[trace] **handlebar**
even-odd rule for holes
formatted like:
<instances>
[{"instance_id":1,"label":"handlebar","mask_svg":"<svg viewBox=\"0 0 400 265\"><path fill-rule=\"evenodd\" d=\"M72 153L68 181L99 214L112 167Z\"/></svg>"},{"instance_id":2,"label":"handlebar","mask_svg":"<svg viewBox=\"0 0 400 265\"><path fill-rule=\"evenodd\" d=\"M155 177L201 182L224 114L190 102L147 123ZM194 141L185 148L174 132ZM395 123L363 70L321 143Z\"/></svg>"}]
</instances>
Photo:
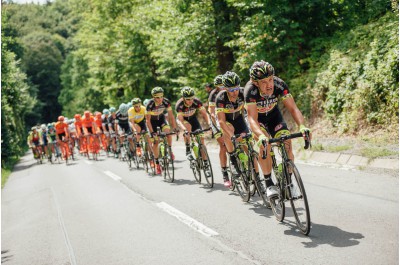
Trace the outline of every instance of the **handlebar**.
<instances>
[{"instance_id":1,"label":"handlebar","mask_svg":"<svg viewBox=\"0 0 400 265\"><path fill-rule=\"evenodd\" d=\"M185 132L188 133L190 135L197 135L210 130L213 128L210 127L206 129L198 129L192 132Z\"/></svg>"},{"instance_id":2,"label":"handlebar","mask_svg":"<svg viewBox=\"0 0 400 265\"><path fill-rule=\"evenodd\" d=\"M301 137L303 137L303 134L300 132L291 134L287 135L284 135L279 138L273 138L268 140L269 143L274 143L281 142L281 143L285 141L286 140ZM310 133L306 132L306 139L304 140L305 142L304 149L309 149L307 148L311 147L311 143L310 139L309 134Z\"/></svg>"}]
</instances>

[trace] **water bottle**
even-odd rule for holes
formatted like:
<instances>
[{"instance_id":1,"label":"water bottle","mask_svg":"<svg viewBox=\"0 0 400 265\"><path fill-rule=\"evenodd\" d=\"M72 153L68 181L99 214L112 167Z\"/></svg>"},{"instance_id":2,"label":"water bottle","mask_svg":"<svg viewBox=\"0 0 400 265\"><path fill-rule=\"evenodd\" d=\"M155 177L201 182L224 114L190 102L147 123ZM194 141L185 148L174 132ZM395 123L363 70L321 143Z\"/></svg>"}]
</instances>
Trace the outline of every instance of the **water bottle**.
<instances>
[{"instance_id":1,"label":"water bottle","mask_svg":"<svg viewBox=\"0 0 400 265\"><path fill-rule=\"evenodd\" d=\"M240 152L238 156L240 160L243 164L247 164L248 160L248 157L246 153L242 152Z\"/></svg>"},{"instance_id":2,"label":"water bottle","mask_svg":"<svg viewBox=\"0 0 400 265\"><path fill-rule=\"evenodd\" d=\"M161 156L164 156L165 153L164 148L164 144L160 144Z\"/></svg>"},{"instance_id":3,"label":"water bottle","mask_svg":"<svg viewBox=\"0 0 400 265\"><path fill-rule=\"evenodd\" d=\"M276 174L277 172L276 176L279 182L282 178L282 175L283 167L282 163L279 163L277 167L277 171Z\"/></svg>"},{"instance_id":4,"label":"water bottle","mask_svg":"<svg viewBox=\"0 0 400 265\"><path fill-rule=\"evenodd\" d=\"M197 159L198 155L198 146L196 145L193 146L193 151L195 155L196 159Z\"/></svg>"}]
</instances>

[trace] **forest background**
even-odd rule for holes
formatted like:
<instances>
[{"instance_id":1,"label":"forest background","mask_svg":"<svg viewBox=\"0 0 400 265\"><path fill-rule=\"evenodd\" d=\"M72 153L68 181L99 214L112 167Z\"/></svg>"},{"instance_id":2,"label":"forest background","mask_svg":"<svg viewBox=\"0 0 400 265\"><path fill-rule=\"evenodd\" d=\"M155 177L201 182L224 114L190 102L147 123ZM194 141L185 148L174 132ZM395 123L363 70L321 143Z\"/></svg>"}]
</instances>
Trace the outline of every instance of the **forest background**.
<instances>
[{"instance_id":1,"label":"forest background","mask_svg":"<svg viewBox=\"0 0 400 265\"><path fill-rule=\"evenodd\" d=\"M2 168L6 168L20 157L26 149L27 132L33 125L52 122L61 114L71 118L87 109L100 111L111 106L118 107L120 103L130 101L133 97L150 98L150 90L157 85L163 87L167 98L174 102L179 98L179 89L187 84L196 89L197 96L205 101L204 83L213 83L214 76L232 70L238 73L244 85L249 79L249 68L255 60L266 60L275 67L276 75L287 82L296 102L314 133L338 139L350 136L359 137L368 143L373 137L398 145L399 131L399 85L398 0L388 0L191 0L56 0L42 5L34 4L18 4L2 1L1 60L1 150ZM324 149L322 143L314 148ZM392 155L391 151L382 155Z\"/></svg>"}]
</instances>

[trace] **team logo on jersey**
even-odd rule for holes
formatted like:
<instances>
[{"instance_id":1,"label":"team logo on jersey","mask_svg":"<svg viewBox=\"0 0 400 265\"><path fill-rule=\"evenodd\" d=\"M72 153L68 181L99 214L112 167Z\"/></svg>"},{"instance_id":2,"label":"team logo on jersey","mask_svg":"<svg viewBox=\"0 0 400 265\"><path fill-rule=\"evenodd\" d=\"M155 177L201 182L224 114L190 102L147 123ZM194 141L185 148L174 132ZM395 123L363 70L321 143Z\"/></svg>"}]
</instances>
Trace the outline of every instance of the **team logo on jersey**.
<instances>
[{"instance_id":1,"label":"team logo on jersey","mask_svg":"<svg viewBox=\"0 0 400 265\"><path fill-rule=\"evenodd\" d=\"M275 130L274 128L275 132L281 129L283 126L282 124L278 124L275 128Z\"/></svg>"}]
</instances>

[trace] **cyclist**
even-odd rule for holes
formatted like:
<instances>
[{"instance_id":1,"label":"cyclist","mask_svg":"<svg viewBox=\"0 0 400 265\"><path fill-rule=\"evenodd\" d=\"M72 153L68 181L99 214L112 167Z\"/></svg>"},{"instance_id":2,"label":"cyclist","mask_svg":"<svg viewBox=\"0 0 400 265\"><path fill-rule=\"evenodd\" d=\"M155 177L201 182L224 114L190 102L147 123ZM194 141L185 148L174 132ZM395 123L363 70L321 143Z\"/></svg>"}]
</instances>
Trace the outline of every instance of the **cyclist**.
<instances>
[{"instance_id":1,"label":"cyclist","mask_svg":"<svg viewBox=\"0 0 400 265\"><path fill-rule=\"evenodd\" d=\"M146 124L151 134L154 139L153 146L153 153L155 158L156 166L156 174L161 174L161 168L159 164L158 157L159 156L158 149L158 140L156 136L157 132L156 131L158 126L163 132L167 133L170 132L170 127L166 119L164 112L166 110L168 114L169 122L176 131L176 122L173 114L171 105L169 100L164 97L164 90L160 87L156 87L152 89L151 93L153 97L148 103L146 109ZM172 146L172 137L170 134L167 138L169 146ZM175 154L171 153L171 158L174 159L174 155Z\"/></svg>"},{"instance_id":2,"label":"cyclist","mask_svg":"<svg viewBox=\"0 0 400 265\"><path fill-rule=\"evenodd\" d=\"M140 147L140 135L139 133L148 131L147 130L146 121L145 119L146 109L141 103L141 99L139 98L133 98L131 102L133 107L132 107L128 110L128 114L130 122L133 128L137 134L136 135L136 151L138 156L141 156L142 152L141 148ZM150 136L146 135L146 140L150 147L149 137Z\"/></svg>"},{"instance_id":3,"label":"cyclist","mask_svg":"<svg viewBox=\"0 0 400 265\"><path fill-rule=\"evenodd\" d=\"M56 157L58 157L60 156L60 152L59 147L55 144L56 142L56 131L53 124L52 123L48 123L50 124L47 124L48 134L49 144L51 148L52 153L55 153Z\"/></svg>"},{"instance_id":4,"label":"cyclist","mask_svg":"<svg viewBox=\"0 0 400 265\"><path fill-rule=\"evenodd\" d=\"M219 144L219 154L221 169L223 177L224 185L226 187L230 187L231 185L228 174L227 169L227 151L224 143L224 139L221 132L219 128L219 123L215 113L216 103L216 97L219 92L223 90L223 84L222 79L223 75L217 75L214 80L214 84L215 88L211 92L208 99L209 103L209 111L212 123L211 124L214 136Z\"/></svg>"},{"instance_id":5,"label":"cyclist","mask_svg":"<svg viewBox=\"0 0 400 265\"><path fill-rule=\"evenodd\" d=\"M116 108L114 107L110 107L109 112L110 110L110 114L108 117L108 121L107 119L108 124L108 128L110 133L110 136L113 135L111 138L111 142L113 149L115 157L116 158L118 158L119 149L117 148L116 143L116 137L114 129L115 129L114 124L115 126L116 114Z\"/></svg>"},{"instance_id":6,"label":"cyclist","mask_svg":"<svg viewBox=\"0 0 400 265\"><path fill-rule=\"evenodd\" d=\"M41 149L40 147L42 143L41 134L37 129L37 127L35 126L33 126L29 135L28 136L28 146L31 148L35 159L40 157L39 156L41 155Z\"/></svg>"},{"instance_id":7,"label":"cyclist","mask_svg":"<svg viewBox=\"0 0 400 265\"><path fill-rule=\"evenodd\" d=\"M84 135L82 124L82 118L80 114L75 114L74 116L75 122L74 122L76 133L76 137L77 135L78 142L80 153L81 153L85 152L86 148L83 144L83 133Z\"/></svg>"},{"instance_id":8,"label":"cyclist","mask_svg":"<svg viewBox=\"0 0 400 265\"><path fill-rule=\"evenodd\" d=\"M122 145L125 136L124 133L126 134L128 138L130 151L133 152L134 148L134 144L132 138L132 131L130 127L128 114L129 106L128 104L123 103L119 106L119 110L116 113L114 124L114 129L117 134L119 134L120 140L120 144Z\"/></svg>"},{"instance_id":9,"label":"cyclist","mask_svg":"<svg viewBox=\"0 0 400 265\"><path fill-rule=\"evenodd\" d=\"M284 81L275 75L274 68L270 63L263 61L255 61L250 69L250 78L245 87L245 98L248 114L248 120L252 130L258 139L258 144L260 147L260 164L266 181L267 191L267 197L275 196L278 192L271 178L272 162L269 152L270 148L267 148L267 156L266 160L262 160L261 156L263 147L261 145L261 140L266 140L268 135L274 138L277 138L286 134L290 134L286 123L278 106L278 100L281 99L284 105L289 111L303 134L310 131L304 124L304 118L297 106L292 96L289 91L288 86ZM294 159L290 139L285 144L290 159Z\"/></svg>"},{"instance_id":10,"label":"cyclist","mask_svg":"<svg viewBox=\"0 0 400 265\"><path fill-rule=\"evenodd\" d=\"M244 103L245 105L243 90L240 86L240 78L236 73L228 71L223 75L222 80L225 90L219 92L216 98L216 110L220 126L223 132L222 136L227 150L230 156L230 160L233 166L232 171L232 175L236 178L238 175L238 162L234 153L234 147L230 137L240 134L246 134L250 132L243 115L244 111Z\"/></svg>"},{"instance_id":11,"label":"cyclist","mask_svg":"<svg viewBox=\"0 0 400 265\"><path fill-rule=\"evenodd\" d=\"M197 112L201 112L200 113L208 125L210 124L208 115L202 103L199 99L195 97L195 92L193 88L186 86L181 89L181 98L177 102L175 108L177 115L177 123L181 129L187 132L191 132L202 128L196 116ZM190 152L190 135L186 134L184 137L186 148L186 155L190 162L195 159ZM209 165L205 159L204 164L205 168L207 169ZM205 147L204 139L201 135L201 142Z\"/></svg>"},{"instance_id":12,"label":"cyclist","mask_svg":"<svg viewBox=\"0 0 400 265\"><path fill-rule=\"evenodd\" d=\"M64 116L60 116L58 117L58 121L55 125L56 135L57 142L59 143L59 146L62 146L62 140L68 139L69 135L68 124L67 125L64 121ZM67 147L66 151L68 154L67 153L64 155L69 155L69 150L68 145L65 146Z\"/></svg>"},{"instance_id":13,"label":"cyclist","mask_svg":"<svg viewBox=\"0 0 400 265\"><path fill-rule=\"evenodd\" d=\"M91 114L90 111L86 110L85 112L84 110L84 115L82 119L82 127L84 135L85 137L86 135L86 140L87 150L85 150L85 152L88 151L93 152L96 150L88 150L92 148L92 145L89 138L90 134L93 135L92 141L96 141L97 137L95 136L94 136L96 132L96 124L94 118Z\"/></svg>"},{"instance_id":14,"label":"cyclist","mask_svg":"<svg viewBox=\"0 0 400 265\"><path fill-rule=\"evenodd\" d=\"M43 124L42 123L40 132L41 136L41 140L43 148L43 150L41 151L45 152L45 153L48 158L50 154L49 149L49 138L46 124Z\"/></svg>"},{"instance_id":15,"label":"cyclist","mask_svg":"<svg viewBox=\"0 0 400 265\"><path fill-rule=\"evenodd\" d=\"M108 118L110 114L110 111L107 109L103 109L102 113L104 114L101 116L102 126L101 125L104 134L105 134L106 138L107 150L105 151L109 151L108 149L110 145L110 127L108 122Z\"/></svg>"}]
</instances>

